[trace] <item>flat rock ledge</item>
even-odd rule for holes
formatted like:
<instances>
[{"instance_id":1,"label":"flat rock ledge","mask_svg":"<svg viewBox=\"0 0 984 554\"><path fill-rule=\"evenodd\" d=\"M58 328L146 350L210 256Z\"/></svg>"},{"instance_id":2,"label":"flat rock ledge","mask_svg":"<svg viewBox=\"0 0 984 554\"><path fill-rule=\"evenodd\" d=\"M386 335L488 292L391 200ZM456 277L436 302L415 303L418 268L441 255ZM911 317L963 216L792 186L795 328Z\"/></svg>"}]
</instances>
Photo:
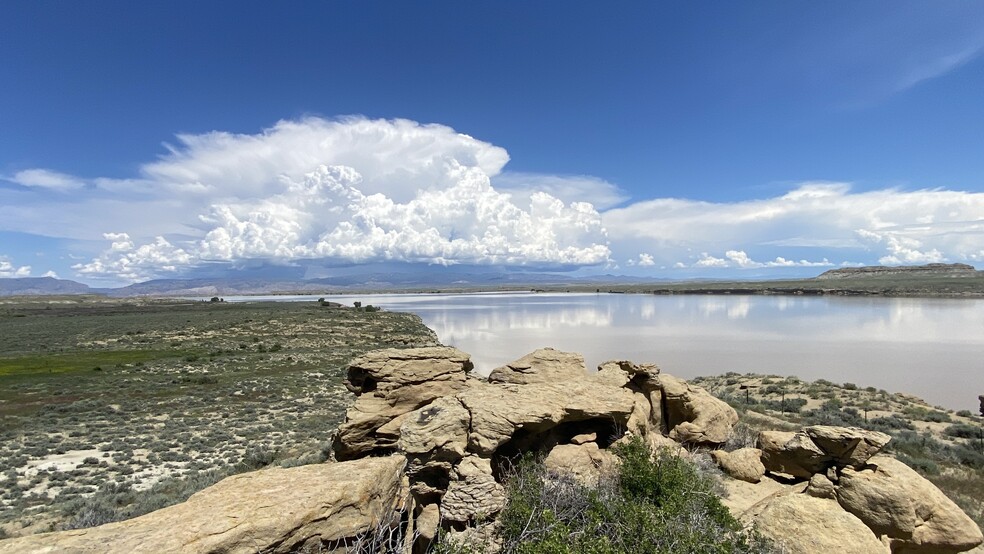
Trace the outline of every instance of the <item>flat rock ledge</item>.
<instances>
[{"instance_id":1,"label":"flat rock ledge","mask_svg":"<svg viewBox=\"0 0 984 554\"><path fill-rule=\"evenodd\" d=\"M129 520L91 528L28 536L0 541L0 554L177 552L182 553L279 553L342 547L364 533L390 521L394 511L400 507L405 458L399 455L330 464L318 464L286 469L268 469L232 476L195 494L185 502Z\"/></svg>"},{"instance_id":2,"label":"flat rock ledge","mask_svg":"<svg viewBox=\"0 0 984 554\"><path fill-rule=\"evenodd\" d=\"M231 477L191 497L187 502L131 520L83 530L59 532L0 541L0 554L30 552L313 552L350 550L360 538L380 530L390 537L413 537L388 549L421 553L440 531L487 548L494 537L495 516L508 502L501 475L515 457L529 451L543 453L549 474L592 485L619 463L609 447L634 435L666 453L687 456L695 448L708 449L723 472L724 504L738 517L791 553L840 552L962 552L980 545L984 539L975 523L928 481L903 464L881 453L890 436L854 428L815 426L796 432L765 431L759 435L757 448L724 450L739 416L729 405L686 381L662 373L657 366L618 359L601 364L596 372L588 372L581 355L544 348L494 370L488 379L474 375L469 355L451 347L379 350L354 359L347 370L346 387L357 396L332 442L335 462L289 469L269 469Z\"/></svg>"}]
</instances>

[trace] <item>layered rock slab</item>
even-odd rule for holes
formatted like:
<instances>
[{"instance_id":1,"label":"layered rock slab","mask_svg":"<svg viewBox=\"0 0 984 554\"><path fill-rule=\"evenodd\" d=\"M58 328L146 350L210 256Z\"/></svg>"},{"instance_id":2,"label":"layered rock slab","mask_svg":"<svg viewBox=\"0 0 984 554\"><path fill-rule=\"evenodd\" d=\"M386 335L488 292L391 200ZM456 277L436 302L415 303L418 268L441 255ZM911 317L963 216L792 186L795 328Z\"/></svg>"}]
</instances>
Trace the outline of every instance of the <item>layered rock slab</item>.
<instances>
[{"instance_id":1,"label":"layered rock slab","mask_svg":"<svg viewBox=\"0 0 984 554\"><path fill-rule=\"evenodd\" d=\"M858 517L877 533L891 537L894 552L960 552L980 545L984 537L975 523L934 485L905 464L887 456L877 456L870 459L867 466L859 471L847 467L841 471L836 492L838 501L845 509Z\"/></svg>"},{"instance_id":2,"label":"layered rock slab","mask_svg":"<svg viewBox=\"0 0 984 554\"><path fill-rule=\"evenodd\" d=\"M78 553L112 553L127 554L138 552L217 553L271 553L292 552L302 548L324 546L330 549L388 520L400 501L402 473L405 461L402 455L372 458L340 463L310 465L287 469L276 468L232 476L192 496L185 502L130 520L92 528L36 535L0 541L0 554Z\"/></svg>"},{"instance_id":3,"label":"layered rock slab","mask_svg":"<svg viewBox=\"0 0 984 554\"><path fill-rule=\"evenodd\" d=\"M553 383L575 379L586 377L586 367L584 358L581 354L556 350L552 348L543 348L537 350L503 366L492 370L488 378L488 382L493 383L527 384L546 383Z\"/></svg>"},{"instance_id":4,"label":"layered rock slab","mask_svg":"<svg viewBox=\"0 0 984 554\"><path fill-rule=\"evenodd\" d=\"M566 382L560 383L541 384L536 386L510 384L474 386L460 393L456 397L471 415L471 426L468 450L483 456L490 456L520 430L532 433L544 431L565 422L573 422L597 419L623 427L633 411L636 399L631 391L594 382Z\"/></svg>"},{"instance_id":5,"label":"layered rock slab","mask_svg":"<svg viewBox=\"0 0 984 554\"><path fill-rule=\"evenodd\" d=\"M655 377L656 387L661 390L670 438L682 443L700 445L719 445L726 442L738 420L737 412L725 402L713 396L702 388L690 385L684 380L664 374Z\"/></svg>"},{"instance_id":6,"label":"layered rock slab","mask_svg":"<svg viewBox=\"0 0 984 554\"><path fill-rule=\"evenodd\" d=\"M754 521L757 531L774 541L787 554L815 554L825 552L835 552L839 554L890 554L890 550L860 519L841 509L835 500L819 498L800 493L777 495L750 509L743 519Z\"/></svg>"},{"instance_id":7,"label":"layered rock slab","mask_svg":"<svg viewBox=\"0 0 984 554\"><path fill-rule=\"evenodd\" d=\"M335 456L340 460L352 459L371 454L395 450L403 417L409 412L426 405L441 397L454 395L468 386L467 374L473 367L469 355L459 350L448 347L427 347L408 349L387 349L370 352L353 360L347 369L346 387L357 395L356 401L346 414L346 420L339 427L334 444Z\"/></svg>"}]
</instances>

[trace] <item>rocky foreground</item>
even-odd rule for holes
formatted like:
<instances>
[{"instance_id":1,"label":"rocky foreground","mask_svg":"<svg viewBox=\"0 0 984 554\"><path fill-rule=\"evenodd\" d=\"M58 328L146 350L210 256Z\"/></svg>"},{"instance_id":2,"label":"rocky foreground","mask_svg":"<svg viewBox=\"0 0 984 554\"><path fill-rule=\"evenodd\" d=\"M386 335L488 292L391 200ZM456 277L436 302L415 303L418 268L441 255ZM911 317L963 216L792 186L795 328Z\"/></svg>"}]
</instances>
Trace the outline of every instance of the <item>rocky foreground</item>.
<instances>
[{"instance_id":1,"label":"rocky foreground","mask_svg":"<svg viewBox=\"0 0 984 554\"><path fill-rule=\"evenodd\" d=\"M891 437L881 433L846 427L812 426L798 432L762 431L754 448L724 449L739 418L732 408L702 389L663 373L656 367L624 361L608 362L589 375L580 355L544 349L493 371L487 380L474 376L468 354L449 347L380 350L355 359L348 368L348 388L358 396L334 439L335 462L284 469L269 469L231 477L177 505L128 521L91 528L0 541L0 553L49 552L294 552L357 549L379 532L406 537L404 552L423 551L441 529L460 540L488 546L495 515L506 505L503 470L516 456L529 451L542 452L549 471L592 484L618 461L609 448L635 435L653 447L685 457L707 448L724 473L725 504L740 521L754 526L786 553L962 552L979 546L984 538L975 523L929 482L903 463L880 453Z\"/></svg>"}]
</instances>

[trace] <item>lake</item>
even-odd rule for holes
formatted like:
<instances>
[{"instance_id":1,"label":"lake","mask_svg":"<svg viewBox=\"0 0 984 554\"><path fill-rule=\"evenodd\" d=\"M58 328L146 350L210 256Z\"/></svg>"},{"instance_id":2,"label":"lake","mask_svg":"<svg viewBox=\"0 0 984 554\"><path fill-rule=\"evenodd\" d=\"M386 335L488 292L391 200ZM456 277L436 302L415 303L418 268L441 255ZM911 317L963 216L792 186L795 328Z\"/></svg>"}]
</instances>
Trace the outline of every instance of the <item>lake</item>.
<instances>
[{"instance_id":1,"label":"lake","mask_svg":"<svg viewBox=\"0 0 984 554\"><path fill-rule=\"evenodd\" d=\"M796 296L665 296L618 294L528 293L482 293L466 294L334 295L325 298L348 305L357 300L389 310L417 313L445 344L455 346L471 354L477 369L483 373L543 346L583 353L590 369L611 358L655 363L665 372L685 378L735 371L793 375L807 380L824 379L914 394L935 405L978 412L978 395L984 394L984 299L800 297ZM314 301L318 296L225 297L227 301L267 300Z\"/></svg>"}]
</instances>

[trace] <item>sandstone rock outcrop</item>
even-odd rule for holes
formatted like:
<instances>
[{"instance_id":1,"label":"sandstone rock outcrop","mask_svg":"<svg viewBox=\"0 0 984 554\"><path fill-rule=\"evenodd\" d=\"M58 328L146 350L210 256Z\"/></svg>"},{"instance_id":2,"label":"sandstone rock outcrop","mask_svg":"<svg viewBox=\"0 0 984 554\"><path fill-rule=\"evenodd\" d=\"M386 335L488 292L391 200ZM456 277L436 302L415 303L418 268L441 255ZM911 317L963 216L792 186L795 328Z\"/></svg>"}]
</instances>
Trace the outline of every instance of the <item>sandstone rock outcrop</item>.
<instances>
[{"instance_id":1,"label":"sandstone rock outcrop","mask_svg":"<svg viewBox=\"0 0 984 554\"><path fill-rule=\"evenodd\" d=\"M494 479L489 459L476 456L469 456L456 467L451 484L441 500L440 513L444 519L457 522L466 522L496 514L505 506L506 498L505 488Z\"/></svg>"},{"instance_id":2,"label":"sandstone rock outcrop","mask_svg":"<svg viewBox=\"0 0 984 554\"><path fill-rule=\"evenodd\" d=\"M535 387L520 385L476 386L460 393L456 396L471 414L471 431L469 437L469 450L490 457L500 446L514 439L519 430L526 435L543 432L561 424L593 420L604 422L624 428L637 400L628 389L605 386L587 381L581 382L554 383L539 385Z\"/></svg>"},{"instance_id":3,"label":"sandstone rock outcrop","mask_svg":"<svg viewBox=\"0 0 984 554\"><path fill-rule=\"evenodd\" d=\"M662 373L658 378L659 386L662 392L664 409L668 419L669 437L681 443L700 445L719 445L727 441L733 427L738 421L738 416L735 410L725 402L712 396L702 388L691 385L685 381Z\"/></svg>"},{"instance_id":4,"label":"sandstone rock outcrop","mask_svg":"<svg viewBox=\"0 0 984 554\"><path fill-rule=\"evenodd\" d=\"M891 438L889 435L880 432L860 429L830 426L810 426L803 430L817 446L833 459L834 465L860 467L871 457L881 451Z\"/></svg>"},{"instance_id":5,"label":"sandstone rock outcrop","mask_svg":"<svg viewBox=\"0 0 984 554\"><path fill-rule=\"evenodd\" d=\"M473 367L468 355L454 348L446 347L427 347L408 349L388 349L371 352L352 361L348 367L346 385L357 397L355 404L347 413L346 420L339 428L334 445L336 458L340 460L352 459L374 453L383 453L395 450L403 417L408 413L441 397L451 395L467 387L467 374Z\"/></svg>"},{"instance_id":6,"label":"sandstone rock outcrop","mask_svg":"<svg viewBox=\"0 0 984 554\"><path fill-rule=\"evenodd\" d=\"M883 433L855 428L828 426L810 426L799 432L766 431L759 434L758 445L762 452L762 459L767 471L787 474L795 477L808 479L813 475L834 467L861 467L871 457L879 452L890 441L890 436Z\"/></svg>"},{"instance_id":7,"label":"sandstone rock outcrop","mask_svg":"<svg viewBox=\"0 0 984 554\"><path fill-rule=\"evenodd\" d=\"M765 431L759 434L757 446L762 452L762 460L766 469L771 472L788 474L794 477L809 479L812 475L822 472L826 469L829 458L804 432Z\"/></svg>"},{"instance_id":8,"label":"sandstone rock outcrop","mask_svg":"<svg viewBox=\"0 0 984 554\"><path fill-rule=\"evenodd\" d=\"M573 477L577 481L588 486L596 486L604 474L610 473L617 463L618 458L606 450L602 449L594 442L588 442L581 444L570 444L554 446L544 460L544 465L547 471L551 473Z\"/></svg>"},{"instance_id":9,"label":"sandstone rock outcrop","mask_svg":"<svg viewBox=\"0 0 984 554\"><path fill-rule=\"evenodd\" d=\"M526 384L563 382L583 378L586 373L586 367L583 355L576 353L558 351L552 348L542 348L494 370L489 374L488 381L494 383Z\"/></svg>"},{"instance_id":10,"label":"sandstone rock outcrop","mask_svg":"<svg viewBox=\"0 0 984 554\"><path fill-rule=\"evenodd\" d=\"M754 522L758 531L775 542L782 552L793 554L837 553L842 554L889 554L890 550L860 519L841 509L835 500L819 498L800 493L775 496L752 508L743 519Z\"/></svg>"},{"instance_id":11,"label":"sandstone rock outcrop","mask_svg":"<svg viewBox=\"0 0 984 554\"><path fill-rule=\"evenodd\" d=\"M131 554L137 552L214 553L269 553L290 552L316 545L329 550L389 520L400 500L404 456L395 455L330 464L318 464L286 469L268 469L229 477L194 495L185 502L130 520L92 528L37 535L0 541L0 554L33 554L62 552Z\"/></svg>"},{"instance_id":12,"label":"sandstone rock outcrop","mask_svg":"<svg viewBox=\"0 0 984 554\"><path fill-rule=\"evenodd\" d=\"M837 489L837 499L844 508L858 517L877 533L888 536L893 542L893 551L957 552L970 549L984 541L980 530L967 515L931 483L903 463L886 456L876 456L868 461L868 466L859 470L848 468L842 469Z\"/></svg>"},{"instance_id":13,"label":"sandstone rock outcrop","mask_svg":"<svg viewBox=\"0 0 984 554\"><path fill-rule=\"evenodd\" d=\"M755 448L744 448L729 452L714 449L710 454L721 469L732 478L757 484L765 474L765 467L761 461L762 451Z\"/></svg>"}]
</instances>

